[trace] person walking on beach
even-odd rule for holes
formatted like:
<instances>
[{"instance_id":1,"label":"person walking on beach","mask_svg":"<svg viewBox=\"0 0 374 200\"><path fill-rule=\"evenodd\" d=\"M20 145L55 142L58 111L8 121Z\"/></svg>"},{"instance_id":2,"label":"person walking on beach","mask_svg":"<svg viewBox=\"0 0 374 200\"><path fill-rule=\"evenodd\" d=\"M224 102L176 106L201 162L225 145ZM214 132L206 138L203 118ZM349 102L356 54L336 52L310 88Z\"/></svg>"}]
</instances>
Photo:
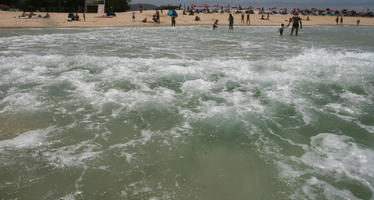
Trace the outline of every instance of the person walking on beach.
<instances>
[{"instance_id":1,"label":"person walking on beach","mask_svg":"<svg viewBox=\"0 0 374 200\"><path fill-rule=\"evenodd\" d=\"M292 22L292 28L290 34L291 35L293 35L294 30L295 31L295 35L298 36L298 32L299 28L302 29L302 24L301 19L298 15L298 13L295 13L293 17L292 16L291 20L287 26L288 27Z\"/></svg>"},{"instance_id":2,"label":"person walking on beach","mask_svg":"<svg viewBox=\"0 0 374 200\"><path fill-rule=\"evenodd\" d=\"M339 22L339 17L337 16L335 21L336 21L337 26Z\"/></svg>"},{"instance_id":3,"label":"person walking on beach","mask_svg":"<svg viewBox=\"0 0 374 200\"><path fill-rule=\"evenodd\" d=\"M245 23L244 20L245 15L244 12L243 12L241 16L241 22L244 24Z\"/></svg>"},{"instance_id":4,"label":"person walking on beach","mask_svg":"<svg viewBox=\"0 0 374 200\"><path fill-rule=\"evenodd\" d=\"M356 24L356 26L359 26L360 22L360 19L357 19Z\"/></svg>"},{"instance_id":5,"label":"person walking on beach","mask_svg":"<svg viewBox=\"0 0 374 200\"><path fill-rule=\"evenodd\" d=\"M135 12L133 10L132 15L132 21L135 22Z\"/></svg>"},{"instance_id":6,"label":"person walking on beach","mask_svg":"<svg viewBox=\"0 0 374 200\"><path fill-rule=\"evenodd\" d=\"M341 16L340 20L340 24L343 24L343 16Z\"/></svg>"},{"instance_id":7,"label":"person walking on beach","mask_svg":"<svg viewBox=\"0 0 374 200\"><path fill-rule=\"evenodd\" d=\"M233 29L234 19L231 13L230 13L228 21L229 21L229 29L232 30Z\"/></svg>"},{"instance_id":8,"label":"person walking on beach","mask_svg":"<svg viewBox=\"0 0 374 200\"><path fill-rule=\"evenodd\" d=\"M248 13L247 16L246 21L247 25L250 25L250 13Z\"/></svg>"},{"instance_id":9,"label":"person walking on beach","mask_svg":"<svg viewBox=\"0 0 374 200\"><path fill-rule=\"evenodd\" d=\"M84 22L86 22L86 10L84 10L83 15Z\"/></svg>"},{"instance_id":10,"label":"person walking on beach","mask_svg":"<svg viewBox=\"0 0 374 200\"><path fill-rule=\"evenodd\" d=\"M270 12L267 12L267 20L270 20Z\"/></svg>"}]
</instances>

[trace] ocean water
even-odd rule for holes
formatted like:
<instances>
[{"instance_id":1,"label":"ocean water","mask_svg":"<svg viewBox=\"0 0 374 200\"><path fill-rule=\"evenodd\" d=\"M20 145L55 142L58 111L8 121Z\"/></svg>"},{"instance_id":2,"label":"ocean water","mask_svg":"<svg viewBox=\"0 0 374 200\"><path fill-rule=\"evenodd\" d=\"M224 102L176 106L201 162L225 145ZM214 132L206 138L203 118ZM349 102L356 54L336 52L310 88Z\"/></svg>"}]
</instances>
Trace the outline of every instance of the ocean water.
<instances>
[{"instance_id":1,"label":"ocean water","mask_svg":"<svg viewBox=\"0 0 374 200\"><path fill-rule=\"evenodd\" d=\"M37 200L45 199L78 200L82 199L99 200L137 199L152 200L176 199L181 200L278 199L353 199L374 200L374 46L373 27L325 26L305 27L298 37L278 36L276 27L237 27L231 32L225 26L212 31L210 26L183 26L174 28L98 28L76 29L14 29L0 30L0 199Z\"/></svg>"}]
</instances>

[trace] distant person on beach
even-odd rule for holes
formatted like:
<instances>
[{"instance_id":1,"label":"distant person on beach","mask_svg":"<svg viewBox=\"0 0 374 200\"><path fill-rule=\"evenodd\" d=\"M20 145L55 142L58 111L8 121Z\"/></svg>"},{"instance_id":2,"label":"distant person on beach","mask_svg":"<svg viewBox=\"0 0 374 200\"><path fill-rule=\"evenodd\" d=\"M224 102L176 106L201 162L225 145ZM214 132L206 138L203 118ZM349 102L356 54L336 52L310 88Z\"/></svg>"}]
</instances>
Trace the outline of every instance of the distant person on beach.
<instances>
[{"instance_id":1,"label":"distant person on beach","mask_svg":"<svg viewBox=\"0 0 374 200\"><path fill-rule=\"evenodd\" d=\"M340 19L340 24L343 24L343 15Z\"/></svg>"},{"instance_id":2,"label":"distant person on beach","mask_svg":"<svg viewBox=\"0 0 374 200\"><path fill-rule=\"evenodd\" d=\"M291 35L293 35L294 30L295 31L295 35L298 36L298 32L299 28L302 29L302 24L301 19L298 15L298 13L295 13L293 17L292 16L291 20L287 26L288 27L292 22L292 28L290 34Z\"/></svg>"},{"instance_id":3,"label":"distant person on beach","mask_svg":"<svg viewBox=\"0 0 374 200\"><path fill-rule=\"evenodd\" d=\"M284 24L282 22L280 29L279 27L279 31L280 35L283 35L284 29Z\"/></svg>"},{"instance_id":4,"label":"distant person on beach","mask_svg":"<svg viewBox=\"0 0 374 200\"><path fill-rule=\"evenodd\" d=\"M68 15L68 21L71 22L75 19L75 17L73 13L71 11Z\"/></svg>"},{"instance_id":5,"label":"distant person on beach","mask_svg":"<svg viewBox=\"0 0 374 200\"><path fill-rule=\"evenodd\" d=\"M357 19L356 24L356 26L359 26L360 22L360 19Z\"/></svg>"},{"instance_id":6,"label":"distant person on beach","mask_svg":"<svg viewBox=\"0 0 374 200\"><path fill-rule=\"evenodd\" d=\"M215 30L218 26L218 21L220 20L216 19L213 25L213 30Z\"/></svg>"},{"instance_id":7,"label":"distant person on beach","mask_svg":"<svg viewBox=\"0 0 374 200\"><path fill-rule=\"evenodd\" d=\"M267 12L267 20L270 20L270 12Z\"/></svg>"},{"instance_id":8,"label":"distant person on beach","mask_svg":"<svg viewBox=\"0 0 374 200\"><path fill-rule=\"evenodd\" d=\"M195 21L200 21L200 17L198 16L196 16L195 19Z\"/></svg>"},{"instance_id":9,"label":"distant person on beach","mask_svg":"<svg viewBox=\"0 0 374 200\"><path fill-rule=\"evenodd\" d=\"M50 16L48 12L47 12L45 16L41 17L44 18L50 18Z\"/></svg>"},{"instance_id":10,"label":"distant person on beach","mask_svg":"<svg viewBox=\"0 0 374 200\"><path fill-rule=\"evenodd\" d=\"M18 17L21 18L19 17L25 18L26 16L26 12L24 10L21 16Z\"/></svg>"},{"instance_id":11,"label":"distant person on beach","mask_svg":"<svg viewBox=\"0 0 374 200\"><path fill-rule=\"evenodd\" d=\"M231 13L230 13L228 21L229 21L229 29L232 30L233 29L234 19Z\"/></svg>"},{"instance_id":12,"label":"distant person on beach","mask_svg":"<svg viewBox=\"0 0 374 200\"><path fill-rule=\"evenodd\" d=\"M135 12L133 10L132 15L132 20L134 23L135 19Z\"/></svg>"},{"instance_id":13,"label":"distant person on beach","mask_svg":"<svg viewBox=\"0 0 374 200\"><path fill-rule=\"evenodd\" d=\"M308 14L307 19L308 22L310 19Z\"/></svg>"},{"instance_id":14,"label":"distant person on beach","mask_svg":"<svg viewBox=\"0 0 374 200\"><path fill-rule=\"evenodd\" d=\"M176 26L176 16L171 16L171 26L174 27Z\"/></svg>"},{"instance_id":15,"label":"distant person on beach","mask_svg":"<svg viewBox=\"0 0 374 200\"><path fill-rule=\"evenodd\" d=\"M75 22L76 21L79 21L79 16L77 12L74 17Z\"/></svg>"},{"instance_id":16,"label":"distant person on beach","mask_svg":"<svg viewBox=\"0 0 374 200\"><path fill-rule=\"evenodd\" d=\"M241 21L244 25L245 22L244 21L245 16L244 11L241 16Z\"/></svg>"},{"instance_id":17,"label":"distant person on beach","mask_svg":"<svg viewBox=\"0 0 374 200\"><path fill-rule=\"evenodd\" d=\"M154 22L159 23L160 23L160 12L158 11L157 10L155 14L156 21Z\"/></svg>"},{"instance_id":18,"label":"distant person on beach","mask_svg":"<svg viewBox=\"0 0 374 200\"><path fill-rule=\"evenodd\" d=\"M159 11L155 11L157 12L152 16L152 20L156 23L160 23L160 16Z\"/></svg>"},{"instance_id":19,"label":"distant person on beach","mask_svg":"<svg viewBox=\"0 0 374 200\"><path fill-rule=\"evenodd\" d=\"M84 22L86 22L86 10L84 10L83 15Z\"/></svg>"},{"instance_id":20,"label":"distant person on beach","mask_svg":"<svg viewBox=\"0 0 374 200\"><path fill-rule=\"evenodd\" d=\"M339 22L339 17L337 16L335 21L336 21L337 26Z\"/></svg>"},{"instance_id":21,"label":"distant person on beach","mask_svg":"<svg viewBox=\"0 0 374 200\"><path fill-rule=\"evenodd\" d=\"M247 14L246 22L249 26L250 23L250 13Z\"/></svg>"}]
</instances>

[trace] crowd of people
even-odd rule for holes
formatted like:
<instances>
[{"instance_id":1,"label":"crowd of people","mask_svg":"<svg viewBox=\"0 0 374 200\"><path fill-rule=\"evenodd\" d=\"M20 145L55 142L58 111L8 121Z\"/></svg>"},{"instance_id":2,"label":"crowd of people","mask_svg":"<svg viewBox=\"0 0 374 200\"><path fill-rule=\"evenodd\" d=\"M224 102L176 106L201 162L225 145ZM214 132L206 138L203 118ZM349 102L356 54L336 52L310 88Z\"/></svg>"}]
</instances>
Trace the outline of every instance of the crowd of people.
<instances>
[{"instance_id":1,"label":"crowd of people","mask_svg":"<svg viewBox=\"0 0 374 200\"><path fill-rule=\"evenodd\" d=\"M280 23L279 18L278 19L279 23L281 24L279 30L280 35L284 35L284 31L287 27L291 26L290 35L298 35L300 29L302 29L302 20L310 21L310 16L308 15L303 19L298 15L302 15L301 12L298 12L294 9L292 12L292 17L289 18L288 23ZM228 12L228 27L230 30L234 29L234 19L237 19L234 15L240 16L240 21L244 26L244 24L249 25L251 24L251 15L254 14L253 10L248 9L246 10L237 10L234 12ZM148 17L142 18L141 22L146 23L150 22L151 23L160 24L161 20L162 9L156 9L153 15L147 14L145 15ZM184 15L195 15L190 19L196 22L202 22L206 23L207 19L206 17L201 18L201 15L195 13L200 13L193 9L186 10L182 10ZM35 14L32 12L28 13L24 12L18 18L26 19L33 18L50 18L49 12L43 16ZM171 26L176 26L178 14L175 9L170 9L167 15L171 21ZM262 9L257 12L260 20L266 20L270 21L271 12L266 12ZM67 17L67 21L71 22L74 21L78 21L82 20L77 12L76 13L70 12ZM343 24L344 20L344 16L340 15L335 18L336 25ZM116 16L113 9L109 9L103 17L112 17ZM213 23L213 28L214 30L218 28L218 19L222 20L222 17L217 17L217 19L214 18L212 19ZM136 12L132 11L131 17L133 23L136 23ZM83 21L86 21L86 13L84 10L83 15ZM356 24L357 26L360 25L360 19L357 19ZM270 24L274 25L274 17L270 23ZM348 20L347 24L352 24L352 20ZM152 16L152 20L147 21L149 16ZM253 23L258 22L258 19L255 19ZM187 23L186 22L184 17L183 24ZM330 18L332 24L334 18ZM144 15L139 15L144 17Z\"/></svg>"}]
</instances>

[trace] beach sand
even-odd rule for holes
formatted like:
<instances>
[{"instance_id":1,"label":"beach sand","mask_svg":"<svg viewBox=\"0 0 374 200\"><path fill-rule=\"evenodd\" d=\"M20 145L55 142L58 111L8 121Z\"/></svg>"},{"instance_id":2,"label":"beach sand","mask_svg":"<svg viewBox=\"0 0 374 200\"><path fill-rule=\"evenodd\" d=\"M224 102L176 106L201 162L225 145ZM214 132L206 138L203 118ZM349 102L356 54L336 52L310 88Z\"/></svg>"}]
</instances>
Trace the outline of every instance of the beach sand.
<instances>
[{"instance_id":1,"label":"beach sand","mask_svg":"<svg viewBox=\"0 0 374 200\"><path fill-rule=\"evenodd\" d=\"M156 12L153 10L148 10L141 13L135 11L136 18L134 23L132 20L132 12L115 13L118 15L112 18L103 17L96 13L86 13L86 22L83 21L82 13L79 14L81 21L67 22L67 13L49 13L51 17L47 19L40 18L24 19L17 18L23 13L17 12L0 11L0 28L24 28L59 27L110 27L133 26L169 26L171 21L166 10L162 13L160 18L161 22L160 24L156 24L152 23L152 15ZM219 25L228 25L228 13L221 14L219 13L195 14L194 16L182 15L182 11L178 11L179 15L176 20L177 25L212 25L215 19L219 19ZM251 14L251 25L259 25L263 26L270 25L274 25L278 26L284 22L286 26L291 15L279 15L281 14L270 15L270 20L261 20L261 15L257 14ZM306 20L306 16L300 16L303 20L303 25L307 26L314 25L335 25L336 16L311 16L309 21ZM360 19L360 25L374 25L374 18L358 17L344 17L344 25L356 25L357 19ZM234 18L234 25L246 25L241 22L241 14L233 14ZM197 22L194 19L197 14L202 19ZM147 23L142 22L143 18L147 18ZM37 13L34 14L46 15L44 13Z\"/></svg>"}]
</instances>

